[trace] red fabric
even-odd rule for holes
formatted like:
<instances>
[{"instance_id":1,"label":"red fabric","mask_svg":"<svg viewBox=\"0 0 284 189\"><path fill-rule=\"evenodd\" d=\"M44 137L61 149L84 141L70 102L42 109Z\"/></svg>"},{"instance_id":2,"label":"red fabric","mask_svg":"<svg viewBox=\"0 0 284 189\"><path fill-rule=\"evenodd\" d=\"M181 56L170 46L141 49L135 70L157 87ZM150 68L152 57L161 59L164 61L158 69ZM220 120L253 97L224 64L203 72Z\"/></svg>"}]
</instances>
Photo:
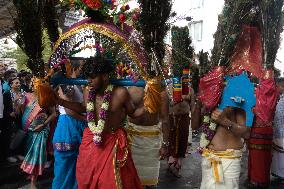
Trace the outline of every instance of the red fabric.
<instances>
[{"instance_id":1,"label":"red fabric","mask_svg":"<svg viewBox=\"0 0 284 189\"><path fill-rule=\"evenodd\" d=\"M217 67L212 71L207 74L207 75L200 79L199 88L199 94L198 96L200 100L208 111L213 110L218 104L222 95L223 90L224 86L224 68L222 67Z\"/></svg>"},{"instance_id":2,"label":"red fabric","mask_svg":"<svg viewBox=\"0 0 284 189\"><path fill-rule=\"evenodd\" d=\"M257 186L265 186L269 185L270 181L270 168L272 159L272 155L271 148L263 149L255 149L250 147L249 149L248 166L248 175L249 181ZM272 142L273 128L271 127L252 127L251 132L251 137L249 141L250 144L257 145L261 148L261 145L267 145L272 147Z\"/></svg>"},{"instance_id":3,"label":"red fabric","mask_svg":"<svg viewBox=\"0 0 284 189\"><path fill-rule=\"evenodd\" d=\"M249 152L249 156L248 161L249 165L248 166L248 176L251 183L258 185L262 185L264 186L269 185L270 181L270 169L272 158L272 156L271 151L259 150L251 149Z\"/></svg>"},{"instance_id":4,"label":"red fabric","mask_svg":"<svg viewBox=\"0 0 284 189\"><path fill-rule=\"evenodd\" d=\"M230 57L231 64L230 68L227 70L228 74L231 74L240 72L241 70L245 70L251 73L255 76L259 78L262 78L263 74L262 65L262 44L261 35L257 27L253 27L245 25L244 25L242 29L242 32L239 37L233 54L231 58Z\"/></svg>"},{"instance_id":5,"label":"red fabric","mask_svg":"<svg viewBox=\"0 0 284 189\"><path fill-rule=\"evenodd\" d=\"M276 85L274 79L262 79L259 86L257 88L255 92L256 96L256 101L257 99L256 105L254 109L254 112L257 118L264 122L272 122L274 117L275 110L278 98L279 98L279 93Z\"/></svg>"},{"instance_id":6,"label":"red fabric","mask_svg":"<svg viewBox=\"0 0 284 189\"><path fill-rule=\"evenodd\" d=\"M177 103L182 101L182 91L180 90L181 91L173 90L173 100L176 104Z\"/></svg>"},{"instance_id":7,"label":"red fabric","mask_svg":"<svg viewBox=\"0 0 284 189\"><path fill-rule=\"evenodd\" d=\"M127 143L127 137L126 133L123 129L119 129L113 134L105 134L103 138L104 142L102 146L98 146L93 143L93 135L88 127L84 131L82 142L79 150L79 154L77 164L76 176L78 183L78 189L119 189L116 185L116 181L114 173L114 169L113 160L115 151L114 150L115 145L118 140L118 146L117 159L119 160L123 159L124 151L125 148L128 148ZM120 173L123 189L143 189L136 170L131 156L130 150L128 154L127 160L124 166L120 168Z\"/></svg>"}]
</instances>

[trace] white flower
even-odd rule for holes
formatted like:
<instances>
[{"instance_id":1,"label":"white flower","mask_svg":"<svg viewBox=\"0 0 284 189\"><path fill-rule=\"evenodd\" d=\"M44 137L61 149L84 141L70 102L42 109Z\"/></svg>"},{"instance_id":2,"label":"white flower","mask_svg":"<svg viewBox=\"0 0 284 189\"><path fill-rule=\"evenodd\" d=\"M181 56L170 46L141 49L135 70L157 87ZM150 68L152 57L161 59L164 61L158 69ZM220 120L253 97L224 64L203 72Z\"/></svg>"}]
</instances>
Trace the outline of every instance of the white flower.
<instances>
[{"instance_id":1,"label":"white flower","mask_svg":"<svg viewBox=\"0 0 284 189\"><path fill-rule=\"evenodd\" d=\"M98 122L97 128L98 127L104 127L105 123L105 121L100 119Z\"/></svg>"},{"instance_id":2,"label":"white flower","mask_svg":"<svg viewBox=\"0 0 284 189\"><path fill-rule=\"evenodd\" d=\"M214 131L216 130L217 124L213 122L211 122L209 126L210 129Z\"/></svg>"},{"instance_id":3,"label":"white flower","mask_svg":"<svg viewBox=\"0 0 284 189\"><path fill-rule=\"evenodd\" d=\"M108 110L109 104L108 102L104 102L101 107L101 109L103 109Z\"/></svg>"},{"instance_id":4,"label":"white flower","mask_svg":"<svg viewBox=\"0 0 284 189\"><path fill-rule=\"evenodd\" d=\"M89 103L88 101L87 106L86 108L88 112L93 111L94 111L94 103L90 102Z\"/></svg>"},{"instance_id":5,"label":"white flower","mask_svg":"<svg viewBox=\"0 0 284 189\"><path fill-rule=\"evenodd\" d=\"M211 142L206 139L206 135L203 133L202 132L200 139L200 147L204 148L207 147L210 143Z\"/></svg>"},{"instance_id":6,"label":"white flower","mask_svg":"<svg viewBox=\"0 0 284 189\"><path fill-rule=\"evenodd\" d=\"M204 121L205 123L209 123L210 121L210 117L208 116L204 116Z\"/></svg>"},{"instance_id":7,"label":"white flower","mask_svg":"<svg viewBox=\"0 0 284 189\"><path fill-rule=\"evenodd\" d=\"M99 142L102 140L102 137L97 135L94 135L93 140Z\"/></svg>"}]
</instances>

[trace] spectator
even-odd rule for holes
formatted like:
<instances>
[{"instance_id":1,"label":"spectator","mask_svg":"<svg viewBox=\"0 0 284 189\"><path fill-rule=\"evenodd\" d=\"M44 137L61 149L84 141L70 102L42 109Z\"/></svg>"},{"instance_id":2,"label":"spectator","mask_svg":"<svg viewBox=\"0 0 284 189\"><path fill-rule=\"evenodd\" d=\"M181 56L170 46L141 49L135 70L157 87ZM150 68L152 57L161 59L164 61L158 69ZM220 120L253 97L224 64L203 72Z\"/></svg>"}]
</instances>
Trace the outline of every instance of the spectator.
<instances>
[{"instance_id":1,"label":"spectator","mask_svg":"<svg viewBox=\"0 0 284 189\"><path fill-rule=\"evenodd\" d=\"M17 113L16 106L17 102L20 102L20 100L23 100L22 94L20 88L20 80L16 77L12 78L10 78L8 83L11 89L8 92L4 92L3 96L4 106L4 121L2 133L3 140L5 141L4 152L4 157L7 157L7 161L11 163L13 163L17 162L17 160L15 156L15 152L11 151L9 147L11 140L12 135L16 132L20 125L20 121L19 117ZM21 160L24 159L20 156L17 157Z\"/></svg>"},{"instance_id":2,"label":"spectator","mask_svg":"<svg viewBox=\"0 0 284 189\"><path fill-rule=\"evenodd\" d=\"M15 71L13 70L7 70L4 74L4 79L3 88L4 92L8 92L10 89L9 83L8 82L9 78L10 78L14 77L13 78L17 76Z\"/></svg>"},{"instance_id":3,"label":"spectator","mask_svg":"<svg viewBox=\"0 0 284 189\"><path fill-rule=\"evenodd\" d=\"M3 86L2 88L3 82L3 78L5 71L5 66L2 64L0 64L0 122L3 123L4 123L3 116L4 105L3 102ZM5 141L2 140L3 136L2 138L2 128L4 124L1 124L0 129L0 142L1 146L0 147L0 153L1 157L0 157L1 159L5 157L2 156L4 152L3 153L3 149L2 145L3 145Z\"/></svg>"},{"instance_id":4,"label":"spectator","mask_svg":"<svg viewBox=\"0 0 284 189\"><path fill-rule=\"evenodd\" d=\"M32 92L30 85L31 81L31 78L29 72L25 71L21 71L18 75L19 78L21 82L21 89L26 92L30 92L28 93Z\"/></svg>"}]
</instances>

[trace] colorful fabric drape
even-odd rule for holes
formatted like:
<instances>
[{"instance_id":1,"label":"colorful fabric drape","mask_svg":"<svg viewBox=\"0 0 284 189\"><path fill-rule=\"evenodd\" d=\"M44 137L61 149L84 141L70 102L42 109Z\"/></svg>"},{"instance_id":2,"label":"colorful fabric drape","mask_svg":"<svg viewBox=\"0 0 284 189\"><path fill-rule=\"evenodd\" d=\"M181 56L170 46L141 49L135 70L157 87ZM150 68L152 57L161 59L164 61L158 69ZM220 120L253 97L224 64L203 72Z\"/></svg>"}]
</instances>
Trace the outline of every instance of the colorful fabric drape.
<instances>
[{"instance_id":1,"label":"colorful fabric drape","mask_svg":"<svg viewBox=\"0 0 284 189\"><path fill-rule=\"evenodd\" d=\"M161 79L159 78L152 78L154 79L149 79L147 80L147 84L145 90L144 105L150 113L156 113L160 111L161 99L161 94L162 90L161 85Z\"/></svg>"},{"instance_id":2,"label":"colorful fabric drape","mask_svg":"<svg viewBox=\"0 0 284 189\"><path fill-rule=\"evenodd\" d=\"M129 147L127 143L127 137L126 133L122 128L118 129L113 133L104 133L103 139L104 143L100 146L94 144L93 139L93 135L89 128L85 128L82 141L79 151L79 154L77 162L77 167L76 176L78 183L78 189L122 189L142 189L142 186L138 176L132 159L131 154Z\"/></svg>"},{"instance_id":3,"label":"colorful fabric drape","mask_svg":"<svg viewBox=\"0 0 284 189\"><path fill-rule=\"evenodd\" d=\"M86 122L77 120L71 116L66 114L61 114L59 118L55 131L53 139L55 161L54 166L54 179L52 185L53 189L77 189L76 171L76 167L77 159L79 152L79 147L82 138L83 132L86 126Z\"/></svg>"},{"instance_id":4,"label":"colorful fabric drape","mask_svg":"<svg viewBox=\"0 0 284 189\"><path fill-rule=\"evenodd\" d=\"M222 96L222 94L224 86L224 68L222 67L216 67L213 71L207 74L207 75L200 79L199 90L198 98L199 98L202 103L205 107L207 111L210 111L214 109L218 104Z\"/></svg>"},{"instance_id":5,"label":"colorful fabric drape","mask_svg":"<svg viewBox=\"0 0 284 189\"><path fill-rule=\"evenodd\" d=\"M28 101L26 105L24 113L22 118L22 122L25 130L28 132L27 137L26 150L26 154L23 162L21 165L21 169L25 172L29 174L37 176L38 175L42 175L45 163L46 163L46 144L49 132L49 127L47 126L42 130L39 132L34 132L33 129L37 126L44 123L48 116L42 109L38 108L39 106L37 100L31 97L33 96L29 95L27 97Z\"/></svg>"}]
</instances>

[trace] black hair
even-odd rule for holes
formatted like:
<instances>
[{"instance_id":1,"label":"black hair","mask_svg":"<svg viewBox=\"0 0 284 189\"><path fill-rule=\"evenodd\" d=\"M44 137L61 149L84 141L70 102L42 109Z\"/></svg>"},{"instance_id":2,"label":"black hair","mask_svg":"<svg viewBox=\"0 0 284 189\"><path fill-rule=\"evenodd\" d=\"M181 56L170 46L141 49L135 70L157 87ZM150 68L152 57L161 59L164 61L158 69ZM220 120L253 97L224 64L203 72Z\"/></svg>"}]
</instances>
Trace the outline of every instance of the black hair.
<instances>
[{"instance_id":1,"label":"black hair","mask_svg":"<svg viewBox=\"0 0 284 189\"><path fill-rule=\"evenodd\" d=\"M4 74L4 80L7 80L5 81L10 80L8 79L12 76L10 75L17 73L13 70L7 70Z\"/></svg>"},{"instance_id":2,"label":"black hair","mask_svg":"<svg viewBox=\"0 0 284 189\"><path fill-rule=\"evenodd\" d=\"M8 85L11 87L14 80L19 79L18 77L12 77L8 79Z\"/></svg>"},{"instance_id":3,"label":"black hair","mask_svg":"<svg viewBox=\"0 0 284 189\"><path fill-rule=\"evenodd\" d=\"M284 83L284 78L282 77L278 78L276 80L277 83Z\"/></svg>"},{"instance_id":4,"label":"black hair","mask_svg":"<svg viewBox=\"0 0 284 189\"><path fill-rule=\"evenodd\" d=\"M99 74L109 74L114 71L114 64L112 60L101 56L96 56L98 57L92 57L88 59L87 59L82 68L82 72L84 77L86 78L90 78L94 77Z\"/></svg>"}]
</instances>

